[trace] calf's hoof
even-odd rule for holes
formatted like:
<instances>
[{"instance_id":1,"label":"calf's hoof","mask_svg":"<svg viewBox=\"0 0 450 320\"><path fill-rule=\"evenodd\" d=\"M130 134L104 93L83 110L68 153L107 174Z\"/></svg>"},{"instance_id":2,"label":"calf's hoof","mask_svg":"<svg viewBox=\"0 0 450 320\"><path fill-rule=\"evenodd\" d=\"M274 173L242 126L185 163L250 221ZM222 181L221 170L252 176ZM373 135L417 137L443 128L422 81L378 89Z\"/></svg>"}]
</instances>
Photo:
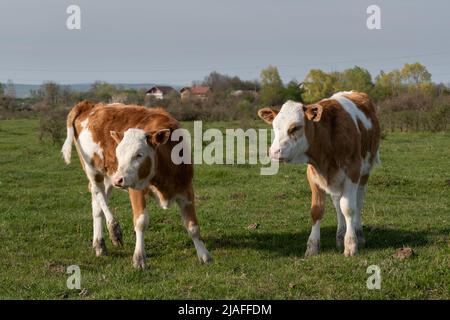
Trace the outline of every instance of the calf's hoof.
<instances>
[{"instance_id":1,"label":"calf's hoof","mask_svg":"<svg viewBox=\"0 0 450 320\"><path fill-rule=\"evenodd\" d=\"M307 247L305 254L305 258L311 257L319 254L320 242L319 240L310 240L312 239L308 240Z\"/></svg>"},{"instance_id":2,"label":"calf's hoof","mask_svg":"<svg viewBox=\"0 0 450 320\"><path fill-rule=\"evenodd\" d=\"M114 246L123 246L122 236L122 232L120 226L118 222L114 220L110 223L108 223L108 227L109 235L111 241Z\"/></svg>"},{"instance_id":3,"label":"calf's hoof","mask_svg":"<svg viewBox=\"0 0 450 320\"><path fill-rule=\"evenodd\" d=\"M139 269L145 269L146 265L146 260L144 255L140 254L134 254L133 257L133 264L134 268Z\"/></svg>"},{"instance_id":4,"label":"calf's hoof","mask_svg":"<svg viewBox=\"0 0 450 320\"><path fill-rule=\"evenodd\" d=\"M350 236L352 237L345 237L345 245L344 254L346 257L350 257L356 255L358 251L358 247L357 238L354 236Z\"/></svg>"},{"instance_id":5,"label":"calf's hoof","mask_svg":"<svg viewBox=\"0 0 450 320\"><path fill-rule=\"evenodd\" d=\"M102 240L95 240L93 244L93 248L97 257L104 256L105 256L108 254L104 239L100 239Z\"/></svg>"},{"instance_id":6,"label":"calf's hoof","mask_svg":"<svg viewBox=\"0 0 450 320\"><path fill-rule=\"evenodd\" d=\"M197 254L198 258L200 262L200 263L204 264L208 264L213 262L213 259L208 251L205 252Z\"/></svg>"}]
</instances>

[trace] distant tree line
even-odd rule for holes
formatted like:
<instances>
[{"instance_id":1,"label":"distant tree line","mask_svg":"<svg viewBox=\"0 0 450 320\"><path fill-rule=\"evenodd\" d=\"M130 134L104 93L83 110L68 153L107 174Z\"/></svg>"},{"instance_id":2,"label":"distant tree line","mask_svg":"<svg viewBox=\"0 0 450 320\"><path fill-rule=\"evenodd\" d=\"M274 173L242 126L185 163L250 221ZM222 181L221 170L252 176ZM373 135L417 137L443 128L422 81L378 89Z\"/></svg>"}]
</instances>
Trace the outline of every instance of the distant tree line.
<instances>
[{"instance_id":1,"label":"distant tree line","mask_svg":"<svg viewBox=\"0 0 450 320\"><path fill-rule=\"evenodd\" d=\"M319 69L310 70L301 83L294 79L287 83L283 83L277 68L273 66L269 66L261 71L259 79L250 81L213 71L201 81L194 81L193 85L209 86L211 93L204 99L183 99L175 92L160 100L146 96L146 89L126 89L120 86L100 81L93 83L89 91L83 92L73 91L70 87L49 81L44 83L27 98L18 99L12 81L0 85L0 119L11 117L39 115L41 120L41 132L55 131L54 136L64 127L64 118L68 109L79 101L87 99L95 102L135 104L151 107L160 106L165 108L181 121L200 120L219 121L255 119L257 110L264 106L280 107L285 101L290 100L311 103L329 97L337 91L356 90L368 93L376 104L384 131L397 130L405 131L418 130L426 130L437 131L450 130L450 90L447 85L432 83L431 75L425 67L419 63L412 63L388 72L381 72L373 78L369 71L358 66L341 71L326 72Z\"/></svg>"},{"instance_id":2,"label":"distant tree line","mask_svg":"<svg viewBox=\"0 0 450 320\"><path fill-rule=\"evenodd\" d=\"M306 77L304 82L306 89L304 96L305 100L311 102L319 100L329 96L338 91L349 90L354 90L366 92L376 101L408 92L420 90L418 91L430 92L441 87L441 89L446 87L442 85L436 86L431 82L431 75L424 66L419 63L405 64L402 69L396 69L386 73L382 71L377 75L373 81L369 71L358 66L345 70L341 72L335 71L328 73L318 69L311 70Z\"/></svg>"}]
</instances>

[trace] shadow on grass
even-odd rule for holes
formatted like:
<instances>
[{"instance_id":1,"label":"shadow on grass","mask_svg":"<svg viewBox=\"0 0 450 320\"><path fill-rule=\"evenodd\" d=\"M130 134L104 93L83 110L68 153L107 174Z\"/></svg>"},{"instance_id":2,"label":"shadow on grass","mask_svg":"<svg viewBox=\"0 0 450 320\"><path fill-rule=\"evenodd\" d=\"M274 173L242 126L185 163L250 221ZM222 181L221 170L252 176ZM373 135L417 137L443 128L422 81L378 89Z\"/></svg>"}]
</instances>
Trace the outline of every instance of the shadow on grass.
<instances>
[{"instance_id":1,"label":"shadow on grass","mask_svg":"<svg viewBox=\"0 0 450 320\"><path fill-rule=\"evenodd\" d=\"M306 244L310 233L306 231L291 233L293 232L274 233L258 230L256 231L249 231L238 235L236 234L225 235L221 237L208 237L207 242L207 246L212 250L217 249L244 248L248 248L257 250L270 251L281 256L302 256L306 249ZM364 251L388 248L399 248L405 246L409 246L415 248L424 246L430 243L428 237L437 234L444 234L449 231L441 230L437 232L413 231L387 228L383 227L368 227L363 229L367 241ZM335 241L336 228L332 227L323 227L321 230L321 251L326 252L333 251L337 252Z\"/></svg>"}]
</instances>

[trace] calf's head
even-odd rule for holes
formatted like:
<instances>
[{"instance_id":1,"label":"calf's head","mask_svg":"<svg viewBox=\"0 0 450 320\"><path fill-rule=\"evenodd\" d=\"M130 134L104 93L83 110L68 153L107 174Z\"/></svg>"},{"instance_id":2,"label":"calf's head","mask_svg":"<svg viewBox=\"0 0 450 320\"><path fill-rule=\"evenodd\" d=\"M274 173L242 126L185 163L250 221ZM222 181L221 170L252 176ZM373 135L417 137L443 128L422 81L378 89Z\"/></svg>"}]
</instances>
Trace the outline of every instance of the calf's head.
<instances>
[{"instance_id":1,"label":"calf's head","mask_svg":"<svg viewBox=\"0 0 450 320\"><path fill-rule=\"evenodd\" d=\"M170 129L164 129L152 132L146 132L140 129L132 128L124 132L110 131L111 137L116 141L117 145L115 152L118 164L118 168L113 178L114 186L122 188L145 189L149 184L150 179L154 176L155 170L156 148L167 142L170 136Z\"/></svg>"},{"instance_id":2,"label":"calf's head","mask_svg":"<svg viewBox=\"0 0 450 320\"><path fill-rule=\"evenodd\" d=\"M269 150L269 155L271 159L293 163L306 163L309 159L305 153L308 149L309 145L305 129L305 126L309 125L308 121L320 121L323 109L321 105L318 104L305 106L300 103L292 101L287 101L279 111L271 108L263 108L258 111L258 116L267 123L272 124L274 132L274 140Z\"/></svg>"}]
</instances>

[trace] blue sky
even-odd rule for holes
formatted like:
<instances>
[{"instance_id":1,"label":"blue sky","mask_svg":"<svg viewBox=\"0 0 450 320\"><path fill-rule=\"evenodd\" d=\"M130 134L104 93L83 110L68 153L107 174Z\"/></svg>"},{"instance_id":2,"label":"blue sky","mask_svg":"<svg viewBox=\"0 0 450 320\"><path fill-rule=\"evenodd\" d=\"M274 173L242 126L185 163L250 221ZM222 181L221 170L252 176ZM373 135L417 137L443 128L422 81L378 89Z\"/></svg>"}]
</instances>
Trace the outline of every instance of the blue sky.
<instances>
[{"instance_id":1,"label":"blue sky","mask_svg":"<svg viewBox=\"0 0 450 320\"><path fill-rule=\"evenodd\" d=\"M17 83L38 84L49 79L64 83L77 83L103 80L112 82L190 84L192 80L200 80L213 70L247 79L257 79L261 69L270 64L277 66L284 81L295 78L301 81L310 69L340 70L357 65L367 68L374 76L380 71L401 67L405 63L418 61L426 65L436 82L450 83L450 2L446 0L423 1L413 0L406 1L350 0L337 1L265 0L166 0L162 1L114 0L1 0L0 8L0 83L10 79ZM366 7L376 3L381 9L382 30L368 30L366 26ZM73 3L81 7L81 30L74 31L66 29L66 8Z\"/></svg>"}]
</instances>

